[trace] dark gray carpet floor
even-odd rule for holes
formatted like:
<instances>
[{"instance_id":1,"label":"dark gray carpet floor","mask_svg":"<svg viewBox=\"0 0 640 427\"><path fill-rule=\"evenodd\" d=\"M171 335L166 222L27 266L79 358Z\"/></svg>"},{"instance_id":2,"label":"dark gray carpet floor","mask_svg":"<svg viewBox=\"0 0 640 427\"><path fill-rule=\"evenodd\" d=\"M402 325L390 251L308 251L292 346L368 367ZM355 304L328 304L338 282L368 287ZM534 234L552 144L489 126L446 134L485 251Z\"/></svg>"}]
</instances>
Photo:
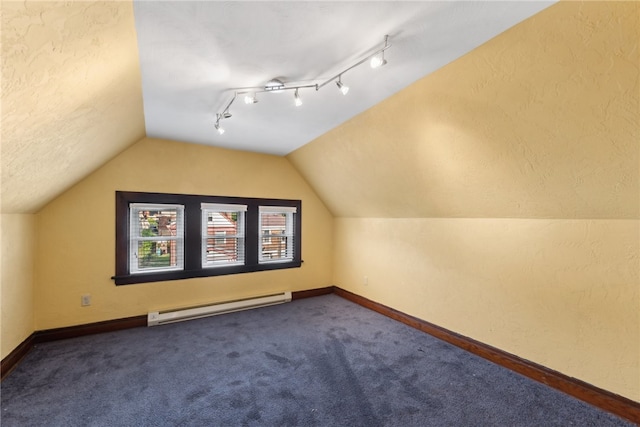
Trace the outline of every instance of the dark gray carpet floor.
<instances>
[{"instance_id":1,"label":"dark gray carpet floor","mask_svg":"<svg viewBox=\"0 0 640 427\"><path fill-rule=\"evenodd\" d=\"M35 348L1 384L1 426L435 426L625 426L631 424L582 402L332 294L259 309L150 328L138 328L41 344Z\"/></svg>"}]
</instances>

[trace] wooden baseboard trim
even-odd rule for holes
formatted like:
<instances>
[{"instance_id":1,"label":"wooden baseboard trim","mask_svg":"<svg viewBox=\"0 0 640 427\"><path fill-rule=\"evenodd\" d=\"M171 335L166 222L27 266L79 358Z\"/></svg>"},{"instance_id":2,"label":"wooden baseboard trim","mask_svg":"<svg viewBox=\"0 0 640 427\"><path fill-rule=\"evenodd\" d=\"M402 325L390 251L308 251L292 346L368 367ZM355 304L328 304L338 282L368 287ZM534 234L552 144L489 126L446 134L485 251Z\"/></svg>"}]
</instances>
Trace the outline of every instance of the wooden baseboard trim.
<instances>
[{"instance_id":1,"label":"wooden baseboard trim","mask_svg":"<svg viewBox=\"0 0 640 427\"><path fill-rule=\"evenodd\" d=\"M132 317L98 322L87 324L36 331L33 333L7 356L0 363L1 375L0 380L5 378L29 352L35 344L71 338L100 333L109 332L138 327L147 326L147 316L142 315ZM333 286L301 291L292 292L292 300L300 299L329 294L333 293Z\"/></svg>"},{"instance_id":2,"label":"wooden baseboard trim","mask_svg":"<svg viewBox=\"0 0 640 427\"><path fill-rule=\"evenodd\" d=\"M292 300L312 297L334 293L341 297L391 318L486 359L572 396L635 423L640 424L640 403L631 400L527 360L404 313L335 286L292 292ZM1 379L5 378L29 352L35 344L99 333L110 332L147 325L147 317L143 315L126 318L52 329L34 332L0 362Z\"/></svg>"},{"instance_id":3,"label":"wooden baseboard trim","mask_svg":"<svg viewBox=\"0 0 640 427\"><path fill-rule=\"evenodd\" d=\"M0 380L5 378L29 352L35 344L71 338L100 333L109 332L138 327L147 326L147 316L142 315L132 317L98 322L87 324L36 331L33 333L7 356L0 363L1 375ZM333 285L325 288L320 288L308 290L292 292L292 300L300 299L329 294L333 293Z\"/></svg>"},{"instance_id":4,"label":"wooden baseboard trim","mask_svg":"<svg viewBox=\"0 0 640 427\"><path fill-rule=\"evenodd\" d=\"M88 324L37 331L33 333L7 356L1 362L1 379L3 379L8 375L36 344L52 341L71 338L100 333L117 331L147 325L147 316L142 315L133 317L104 321Z\"/></svg>"},{"instance_id":5,"label":"wooden baseboard trim","mask_svg":"<svg viewBox=\"0 0 640 427\"><path fill-rule=\"evenodd\" d=\"M330 287L311 289L312 290L296 291L292 292L292 300L295 300L305 298L313 297L330 294L334 292L334 286L328 286Z\"/></svg>"},{"instance_id":6,"label":"wooden baseboard trim","mask_svg":"<svg viewBox=\"0 0 640 427\"><path fill-rule=\"evenodd\" d=\"M0 362L0 380L4 379L18 364L28 353L33 347L34 341L35 333L33 333L28 337L20 344Z\"/></svg>"},{"instance_id":7,"label":"wooden baseboard trim","mask_svg":"<svg viewBox=\"0 0 640 427\"><path fill-rule=\"evenodd\" d=\"M110 332L138 327L147 326L147 315L131 317L98 322L87 324L43 330L35 332L35 344L40 343L89 335L101 333Z\"/></svg>"},{"instance_id":8,"label":"wooden baseboard trim","mask_svg":"<svg viewBox=\"0 0 640 427\"><path fill-rule=\"evenodd\" d=\"M340 288L334 287L335 294L364 307L372 310L475 354L492 362L556 389L601 409L633 422L640 424L640 403L639 403L563 374L501 350L396 310Z\"/></svg>"}]
</instances>

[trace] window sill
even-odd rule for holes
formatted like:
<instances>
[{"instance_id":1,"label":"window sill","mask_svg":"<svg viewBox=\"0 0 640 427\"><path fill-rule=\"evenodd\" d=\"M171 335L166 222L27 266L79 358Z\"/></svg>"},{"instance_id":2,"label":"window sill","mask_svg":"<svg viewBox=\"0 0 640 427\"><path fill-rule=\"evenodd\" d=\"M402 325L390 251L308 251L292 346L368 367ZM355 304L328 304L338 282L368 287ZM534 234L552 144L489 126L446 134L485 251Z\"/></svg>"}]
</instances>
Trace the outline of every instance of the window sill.
<instances>
[{"instance_id":1,"label":"window sill","mask_svg":"<svg viewBox=\"0 0 640 427\"><path fill-rule=\"evenodd\" d=\"M253 265L238 265L219 267L210 267L197 270L185 270L161 272L144 273L114 276L111 279L118 285L125 285L141 283L178 280L194 278L209 277L236 274L283 269L296 268L301 267L303 261L297 260L283 262L275 262Z\"/></svg>"}]
</instances>

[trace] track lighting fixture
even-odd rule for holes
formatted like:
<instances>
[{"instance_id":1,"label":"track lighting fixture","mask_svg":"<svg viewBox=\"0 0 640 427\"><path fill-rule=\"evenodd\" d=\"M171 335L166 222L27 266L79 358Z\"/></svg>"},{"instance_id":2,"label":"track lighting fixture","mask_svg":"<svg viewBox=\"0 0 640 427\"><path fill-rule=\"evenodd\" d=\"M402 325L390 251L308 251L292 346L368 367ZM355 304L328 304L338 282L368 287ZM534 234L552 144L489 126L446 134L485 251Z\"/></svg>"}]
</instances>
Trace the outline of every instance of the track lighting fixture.
<instances>
[{"instance_id":1,"label":"track lighting fixture","mask_svg":"<svg viewBox=\"0 0 640 427\"><path fill-rule=\"evenodd\" d=\"M335 81L337 86L343 95L347 94L350 88L341 81L342 75L369 60L372 68L378 68L386 64L387 61L384 56L384 52L391 46L388 42L389 35L384 36L384 46L332 77L322 82L303 85L296 85L286 86L284 82L278 78L271 79L263 87L246 87L241 90L234 90L233 96L221 113L216 114L215 128L219 134L223 134L224 130L220 125L220 120L230 118L231 116L229 109L236 99L238 95L245 95L244 100L246 104L253 104L258 102L257 93L264 93L271 92L275 93L287 90L295 90L294 95L294 102L297 107L302 105L302 100L299 93L300 89L314 88L317 91L331 82Z\"/></svg>"},{"instance_id":2,"label":"track lighting fixture","mask_svg":"<svg viewBox=\"0 0 640 427\"><path fill-rule=\"evenodd\" d=\"M258 102L258 100L255 93L251 93L253 94L247 94L244 98L245 105L246 104L253 104Z\"/></svg>"},{"instance_id":3,"label":"track lighting fixture","mask_svg":"<svg viewBox=\"0 0 640 427\"><path fill-rule=\"evenodd\" d=\"M224 112L220 114L216 114L216 121L214 126L217 131L220 135L224 134L225 130L220 125L220 120L222 119L229 118L232 116L231 115L228 111L224 111Z\"/></svg>"},{"instance_id":4,"label":"track lighting fixture","mask_svg":"<svg viewBox=\"0 0 640 427\"><path fill-rule=\"evenodd\" d=\"M383 52L379 55L375 56L371 58L370 64L371 68L377 68L382 66L386 64L387 62L385 58L384 57L384 52Z\"/></svg>"},{"instance_id":5,"label":"track lighting fixture","mask_svg":"<svg viewBox=\"0 0 640 427\"><path fill-rule=\"evenodd\" d=\"M371 68L378 68L387 64L387 62L384 56L384 51L387 50L383 48L379 53L371 57L370 64ZM386 35L385 38L385 48L388 47L388 35Z\"/></svg>"},{"instance_id":6,"label":"track lighting fixture","mask_svg":"<svg viewBox=\"0 0 640 427\"><path fill-rule=\"evenodd\" d=\"M266 83L266 84L264 88L264 91L273 92L280 91L284 89L285 87L284 83L280 80L276 78L275 78Z\"/></svg>"},{"instance_id":7,"label":"track lighting fixture","mask_svg":"<svg viewBox=\"0 0 640 427\"><path fill-rule=\"evenodd\" d=\"M339 76L337 82L336 81L337 86L343 95L345 95L348 93L349 89L349 87L345 85L341 82L341 76Z\"/></svg>"},{"instance_id":8,"label":"track lighting fixture","mask_svg":"<svg viewBox=\"0 0 640 427\"><path fill-rule=\"evenodd\" d=\"M302 105L302 100L299 95L299 89L297 88L295 89L294 98L295 102L295 106L298 107Z\"/></svg>"}]
</instances>

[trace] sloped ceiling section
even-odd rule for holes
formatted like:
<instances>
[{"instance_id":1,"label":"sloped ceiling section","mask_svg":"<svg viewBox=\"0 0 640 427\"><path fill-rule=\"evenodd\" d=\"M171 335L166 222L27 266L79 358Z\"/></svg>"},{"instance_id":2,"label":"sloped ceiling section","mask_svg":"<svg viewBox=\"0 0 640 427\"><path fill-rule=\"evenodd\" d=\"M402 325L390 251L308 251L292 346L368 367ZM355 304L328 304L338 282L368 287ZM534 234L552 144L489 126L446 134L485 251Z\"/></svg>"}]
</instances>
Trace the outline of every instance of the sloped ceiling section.
<instances>
[{"instance_id":1,"label":"sloped ceiling section","mask_svg":"<svg viewBox=\"0 0 640 427\"><path fill-rule=\"evenodd\" d=\"M2 15L2 192L2 213L32 213L131 144L145 135L140 72L132 2L26 2L2 1Z\"/></svg>"},{"instance_id":2,"label":"sloped ceiling section","mask_svg":"<svg viewBox=\"0 0 640 427\"><path fill-rule=\"evenodd\" d=\"M34 212L133 143L146 136L283 155L303 145L421 78L473 49L554 2L394 2L291 2L141 1L132 2L2 2L2 213ZM348 96L341 96L333 82L319 91L302 92L304 106L295 109L291 92L261 97L258 105L245 105L240 99L232 108L233 117L223 123L228 132L219 136L213 128L215 115L231 98L230 88L264 85L270 78L279 77L287 84L324 81L382 46L384 34L389 34L393 46L385 53L389 64L375 71L365 64L345 74L343 81L352 88Z\"/></svg>"},{"instance_id":3,"label":"sloped ceiling section","mask_svg":"<svg viewBox=\"0 0 640 427\"><path fill-rule=\"evenodd\" d=\"M294 163L336 217L407 218L414 217L497 218L639 219L640 215L640 59L638 45L640 39L639 4L634 2L559 2L469 53L287 156Z\"/></svg>"},{"instance_id":4,"label":"sloped ceiling section","mask_svg":"<svg viewBox=\"0 0 640 427\"><path fill-rule=\"evenodd\" d=\"M221 1L135 1L134 6L140 53L147 136L281 155L287 154L426 75L470 51L505 30L554 3L539 1L411 1L328 2L268 1L259 2ZM317 91L313 88L300 90L304 105L296 109L292 90L276 94L258 94L259 104L245 105L241 96L230 109L233 117L220 123L227 131L221 136L214 129L215 114L222 111L233 95L231 88L262 87L273 78L279 78L287 85L322 83L383 46L385 34L390 36L391 48L384 53L389 64L375 70L364 64L344 74L342 81L350 87L349 95L342 96L333 81Z\"/></svg>"}]
</instances>

